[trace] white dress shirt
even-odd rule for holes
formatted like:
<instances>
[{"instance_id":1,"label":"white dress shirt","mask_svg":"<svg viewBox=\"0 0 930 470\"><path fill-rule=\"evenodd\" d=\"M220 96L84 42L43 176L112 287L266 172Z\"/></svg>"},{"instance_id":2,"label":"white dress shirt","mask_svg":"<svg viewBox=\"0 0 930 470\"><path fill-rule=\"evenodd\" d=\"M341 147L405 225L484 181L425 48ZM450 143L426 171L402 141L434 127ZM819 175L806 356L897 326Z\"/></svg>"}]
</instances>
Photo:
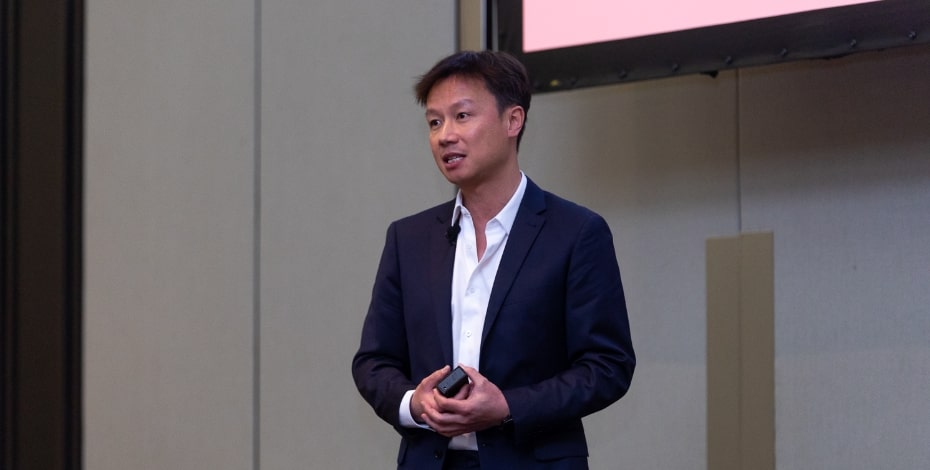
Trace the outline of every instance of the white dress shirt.
<instances>
[{"instance_id":1,"label":"white dress shirt","mask_svg":"<svg viewBox=\"0 0 930 470\"><path fill-rule=\"evenodd\" d=\"M480 361L481 338L490 295L506 243L524 194L527 182L526 176L521 172L521 181L511 198L501 211L487 223L485 229L486 247L482 258L478 260L475 228L471 215L462 203L462 193L457 193L452 223L459 223L461 229L457 238L453 273L451 305L452 315L453 366L462 364L478 369ZM409 402L413 394L412 390L406 393L400 405L400 420L402 425L410 427L425 427L416 422L410 414ZM477 442L474 432L452 438L449 447L454 449L477 450Z\"/></svg>"}]
</instances>

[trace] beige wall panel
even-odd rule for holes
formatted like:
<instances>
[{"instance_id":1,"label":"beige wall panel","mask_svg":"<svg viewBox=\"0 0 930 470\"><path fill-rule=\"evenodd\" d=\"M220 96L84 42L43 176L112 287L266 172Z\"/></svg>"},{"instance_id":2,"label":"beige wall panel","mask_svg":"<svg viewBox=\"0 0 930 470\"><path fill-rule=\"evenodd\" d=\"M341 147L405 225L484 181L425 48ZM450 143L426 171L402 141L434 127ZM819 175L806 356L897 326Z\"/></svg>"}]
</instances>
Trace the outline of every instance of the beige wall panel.
<instances>
[{"instance_id":1,"label":"beige wall panel","mask_svg":"<svg viewBox=\"0 0 930 470\"><path fill-rule=\"evenodd\" d=\"M740 268L739 291L740 314L739 318L740 364L740 432L741 468L751 468L755 470L775 470L774 375L774 273L773 244L774 235L770 232L744 233L739 236L739 250Z\"/></svg>"},{"instance_id":2,"label":"beige wall panel","mask_svg":"<svg viewBox=\"0 0 930 470\"><path fill-rule=\"evenodd\" d=\"M803 62L741 71L740 85L742 218L745 230L773 230L775 234L775 283L777 464L779 469L834 469L923 468L930 459L930 409L927 399L930 388L930 272L930 86L930 47L917 47L857 55L830 61Z\"/></svg>"},{"instance_id":3,"label":"beige wall panel","mask_svg":"<svg viewBox=\"0 0 930 470\"><path fill-rule=\"evenodd\" d=\"M708 455L707 468L717 470L738 470L742 469L775 470L774 375L773 235L769 233L745 233L734 237L712 238L707 241L707 436Z\"/></svg>"},{"instance_id":4,"label":"beige wall panel","mask_svg":"<svg viewBox=\"0 0 930 470\"><path fill-rule=\"evenodd\" d=\"M458 6L458 39L457 48L460 50L479 50L493 48L494 44L487 44L487 2L480 0L457 0Z\"/></svg>"},{"instance_id":5,"label":"beige wall panel","mask_svg":"<svg viewBox=\"0 0 930 470\"><path fill-rule=\"evenodd\" d=\"M743 391L741 385L740 278L740 237L711 238L707 242L707 437L707 468L717 470L741 470L741 396Z\"/></svg>"},{"instance_id":6,"label":"beige wall panel","mask_svg":"<svg viewBox=\"0 0 930 470\"><path fill-rule=\"evenodd\" d=\"M154 469L250 469L252 461L253 161L253 2L247 1L141 2L94 0L87 2L85 201L84 433L85 468L96 470Z\"/></svg>"}]
</instances>

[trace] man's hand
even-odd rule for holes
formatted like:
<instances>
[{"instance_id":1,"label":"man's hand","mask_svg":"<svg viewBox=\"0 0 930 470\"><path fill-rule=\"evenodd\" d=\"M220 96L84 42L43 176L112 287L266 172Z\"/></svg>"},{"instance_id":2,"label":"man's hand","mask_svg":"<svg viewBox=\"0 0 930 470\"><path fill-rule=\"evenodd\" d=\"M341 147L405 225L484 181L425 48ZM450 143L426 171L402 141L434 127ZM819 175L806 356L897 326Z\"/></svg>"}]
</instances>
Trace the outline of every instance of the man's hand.
<instances>
[{"instance_id":1,"label":"man's hand","mask_svg":"<svg viewBox=\"0 0 930 470\"><path fill-rule=\"evenodd\" d=\"M441 380L450 372L450 366L445 366L426 377L418 384L410 401L410 410L412 418L417 422L421 424L426 423L423 417L425 410L427 406L434 409L436 408L433 391Z\"/></svg>"},{"instance_id":2,"label":"man's hand","mask_svg":"<svg viewBox=\"0 0 930 470\"><path fill-rule=\"evenodd\" d=\"M418 403L423 406L423 413L413 415L422 419L433 429L440 434L449 437L482 430L500 425L506 416L510 414L507 402L499 388L473 368L462 365L471 382L451 398L443 397L438 391L431 389L431 398L421 399ZM424 382L431 381L434 387L448 372L449 366L428 376L418 387L411 402L412 412L417 411L413 404Z\"/></svg>"}]
</instances>

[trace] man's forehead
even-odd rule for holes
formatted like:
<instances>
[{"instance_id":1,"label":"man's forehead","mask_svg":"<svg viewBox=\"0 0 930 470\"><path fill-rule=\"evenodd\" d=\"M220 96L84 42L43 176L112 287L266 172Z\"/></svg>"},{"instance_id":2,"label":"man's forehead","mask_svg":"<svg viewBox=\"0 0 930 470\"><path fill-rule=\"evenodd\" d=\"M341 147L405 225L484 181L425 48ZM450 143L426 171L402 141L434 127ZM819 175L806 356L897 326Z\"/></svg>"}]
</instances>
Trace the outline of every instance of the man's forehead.
<instances>
[{"instance_id":1,"label":"man's forehead","mask_svg":"<svg viewBox=\"0 0 930 470\"><path fill-rule=\"evenodd\" d=\"M490 92L482 79L475 77L456 75L445 78L436 82L430 90L426 100L426 108L435 107L439 101L449 97L450 92L454 101L451 103L443 103L443 106L456 105L472 104L487 97L491 96Z\"/></svg>"}]
</instances>

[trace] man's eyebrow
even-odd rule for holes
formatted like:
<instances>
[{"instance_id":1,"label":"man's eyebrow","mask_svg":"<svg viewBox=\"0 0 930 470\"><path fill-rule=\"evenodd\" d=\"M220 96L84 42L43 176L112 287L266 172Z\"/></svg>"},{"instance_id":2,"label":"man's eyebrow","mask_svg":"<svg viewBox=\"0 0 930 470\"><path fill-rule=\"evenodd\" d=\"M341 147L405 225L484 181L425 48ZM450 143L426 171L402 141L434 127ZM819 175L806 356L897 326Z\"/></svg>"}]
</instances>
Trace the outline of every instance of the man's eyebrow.
<instances>
[{"instance_id":1,"label":"man's eyebrow","mask_svg":"<svg viewBox=\"0 0 930 470\"><path fill-rule=\"evenodd\" d=\"M450 105L451 108L457 108L462 106L471 104L475 103L475 100L468 98L464 98L455 102ZM426 108L425 113L427 116L431 113L435 114L439 114L441 113L438 109L434 108Z\"/></svg>"}]
</instances>

